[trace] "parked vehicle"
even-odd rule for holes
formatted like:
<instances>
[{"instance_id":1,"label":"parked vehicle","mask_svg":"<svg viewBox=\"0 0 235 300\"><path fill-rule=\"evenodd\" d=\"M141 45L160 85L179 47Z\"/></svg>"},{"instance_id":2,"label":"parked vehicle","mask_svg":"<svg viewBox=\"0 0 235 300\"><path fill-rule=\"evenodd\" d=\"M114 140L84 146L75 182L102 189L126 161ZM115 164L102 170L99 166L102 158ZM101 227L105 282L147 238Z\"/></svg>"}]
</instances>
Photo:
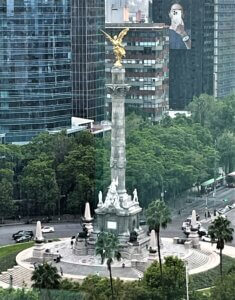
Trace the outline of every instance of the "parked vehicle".
<instances>
[{"instance_id":1,"label":"parked vehicle","mask_svg":"<svg viewBox=\"0 0 235 300\"><path fill-rule=\"evenodd\" d=\"M140 223L140 226L146 225L146 220L140 220L139 225Z\"/></svg>"},{"instance_id":2,"label":"parked vehicle","mask_svg":"<svg viewBox=\"0 0 235 300\"><path fill-rule=\"evenodd\" d=\"M232 188L234 188L235 186L235 170L234 172L227 174L226 179L227 187Z\"/></svg>"},{"instance_id":3,"label":"parked vehicle","mask_svg":"<svg viewBox=\"0 0 235 300\"><path fill-rule=\"evenodd\" d=\"M184 233L187 237L190 233L191 231L191 225L187 226L184 230Z\"/></svg>"},{"instance_id":4,"label":"parked vehicle","mask_svg":"<svg viewBox=\"0 0 235 300\"><path fill-rule=\"evenodd\" d=\"M198 231L199 237L205 236L209 233L208 232L205 228L201 226Z\"/></svg>"},{"instance_id":5,"label":"parked vehicle","mask_svg":"<svg viewBox=\"0 0 235 300\"><path fill-rule=\"evenodd\" d=\"M191 226L191 219L188 218L183 222L182 227L183 232L186 228ZM198 221L196 221L196 223L199 229L201 227L201 223Z\"/></svg>"},{"instance_id":6,"label":"parked vehicle","mask_svg":"<svg viewBox=\"0 0 235 300\"><path fill-rule=\"evenodd\" d=\"M211 236L207 234L207 235L202 236L201 240L207 242L211 242L212 244ZM212 242L215 243L218 241L216 240L214 241Z\"/></svg>"},{"instance_id":7,"label":"parked vehicle","mask_svg":"<svg viewBox=\"0 0 235 300\"><path fill-rule=\"evenodd\" d=\"M18 231L19 232L13 234L12 237L14 240L15 240L25 235L27 235L31 236L31 239L34 235L32 230L22 230Z\"/></svg>"},{"instance_id":8,"label":"parked vehicle","mask_svg":"<svg viewBox=\"0 0 235 300\"><path fill-rule=\"evenodd\" d=\"M183 222L182 226L182 230L185 230L186 227L190 226L190 223L192 222L187 222L187 220Z\"/></svg>"},{"instance_id":9,"label":"parked vehicle","mask_svg":"<svg viewBox=\"0 0 235 300\"><path fill-rule=\"evenodd\" d=\"M53 226L43 226L42 229L42 233L47 233L54 232L55 231Z\"/></svg>"},{"instance_id":10,"label":"parked vehicle","mask_svg":"<svg viewBox=\"0 0 235 300\"><path fill-rule=\"evenodd\" d=\"M32 238L32 236L28 235L24 235L20 237L16 239L15 238L16 243L18 243L29 242Z\"/></svg>"}]
</instances>

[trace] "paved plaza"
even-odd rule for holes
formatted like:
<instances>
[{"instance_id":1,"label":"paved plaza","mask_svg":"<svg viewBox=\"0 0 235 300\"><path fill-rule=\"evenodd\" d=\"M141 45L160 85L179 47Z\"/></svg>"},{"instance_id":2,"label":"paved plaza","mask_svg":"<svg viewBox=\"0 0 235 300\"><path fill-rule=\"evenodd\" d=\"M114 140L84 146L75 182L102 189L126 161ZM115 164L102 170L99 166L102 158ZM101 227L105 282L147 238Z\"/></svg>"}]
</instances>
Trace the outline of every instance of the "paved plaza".
<instances>
[{"instance_id":1,"label":"paved plaza","mask_svg":"<svg viewBox=\"0 0 235 300\"><path fill-rule=\"evenodd\" d=\"M52 262L58 269L59 273L62 267L64 278L72 278L75 280L82 281L86 276L90 275L109 276L106 264L100 265L100 257L86 256L78 256L74 254L70 244L70 239L63 239L62 241L50 243L45 245L45 248L50 249L51 253L60 253L62 257L61 261L58 263ZM208 243L201 243L201 250L193 249L185 249L183 245L177 245L173 244L173 239L166 238L162 238L162 256L174 255L188 262L189 270L189 274L192 274L205 271L218 265L219 263L219 256L215 251L215 246L214 248ZM30 278L31 278L34 267L32 257L33 247L20 252L16 259L18 265L12 269L2 273L0 276L0 286L6 287L9 286L9 280L11 274L13 277L13 286L18 287L26 286L30 287L32 283ZM142 272L132 267L130 261L124 259L119 262L115 261L112 266L112 271L114 279L118 277L124 280L137 280L143 276ZM226 247L225 252L235 255L234 247ZM122 266L123 262L125 265L124 269Z\"/></svg>"}]
</instances>

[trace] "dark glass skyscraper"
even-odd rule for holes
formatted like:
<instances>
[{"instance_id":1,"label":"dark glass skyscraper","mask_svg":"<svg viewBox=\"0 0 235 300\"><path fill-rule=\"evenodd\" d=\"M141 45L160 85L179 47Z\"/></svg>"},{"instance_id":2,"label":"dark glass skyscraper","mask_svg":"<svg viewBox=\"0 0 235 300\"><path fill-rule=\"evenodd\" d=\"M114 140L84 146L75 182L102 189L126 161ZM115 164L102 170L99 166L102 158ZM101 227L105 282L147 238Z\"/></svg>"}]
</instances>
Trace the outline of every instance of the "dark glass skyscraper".
<instances>
[{"instance_id":1,"label":"dark glass skyscraper","mask_svg":"<svg viewBox=\"0 0 235 300\"><path fill-rule=\"evenodd\" d=\"M72 85L71 78L71 48L70 31L71 27L70 8L70 0L0 0L0 133L6 133L6 142L21 142L31 140L33 136L42 131L70 127L71 117Z\"/></svg>"},{"instance_id":2,"label":"dark glass skyscraper","mask_svg":"<svg viewBox=\"0 0 235 300\"><path fill-rule=\"evenodd\" d=\"M153 0L152 12L153 22L164 23L170 26L171 22L169 15L172 5L178 3L182 8L182 14L184 23L188 36L185 35L186 41L189 35L191 41L191 45L190 49L172 49L170 45L169 58L169 107L175 109L184 109L189 102L193 99L193 96L198 96L202 93L213 95L214 52L214 0ZM183 43L182 37L180 43Z\"/></svg>"},{"instance_id":3,"label":"dark glass skyscraper","mask_svg":"<svg viewBox=\"0 0 235 300\"><path fill-rule=\"evenodd\" d=\"M215 55L214 59L215 65L214 69L215 75L214 93L215 97L222 97L227 96L235 92L235 0L215 0Z\"/></svg>"},{"instance_id":4,"label":"dark glass skyscraper","mask_svg":"<svg viewBox=\"0 0 235 300\"><path fill-rule=\"evenodd\" d=\"M105 78L105 54L104 37L100 30L105 28L105 0L72 0L72 54L73 59L72 63L73 89L73 115L79 117L93 119L97 121L104 119Z\"/></svg>"}]
</instances>

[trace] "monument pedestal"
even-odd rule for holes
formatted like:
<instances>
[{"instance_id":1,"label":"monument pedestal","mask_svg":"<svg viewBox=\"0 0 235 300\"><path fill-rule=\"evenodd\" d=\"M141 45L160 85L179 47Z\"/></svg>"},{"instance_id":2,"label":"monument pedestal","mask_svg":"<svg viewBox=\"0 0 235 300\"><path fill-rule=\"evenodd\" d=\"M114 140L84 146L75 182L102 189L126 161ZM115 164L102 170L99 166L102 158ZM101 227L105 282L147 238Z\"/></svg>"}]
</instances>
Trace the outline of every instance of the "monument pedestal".
<instances>
[{"instance_id":1,"label":"monument pedestal","mask_svg":"<svg viewBox=\"0 0 235 300\"><path fill-rule=\"evenodd\" d=\"M80 256L84 256L88 254L87 247L87 241L86 243L85 239L77 239L75 242L73 252L74 254Z\"/></svg>"},{"instance_id":2,"label":"monument pedestal","mask_svg":"<svg viewBox=\"0 0 235 300\"><path fill-rule=\"evenodd\" d=\"M192 243L192 247L198 249L200 249L199 238L198 231L198 227L196 219L196 212L194 209L192 212L191 226L191 230L188 238Z\"/></svg>"},{"instance_id":3,"label":"monument pedestal","mask_svg":"<svg viewBox=\"0 0 235 300\"><path fill-rule=\"evenodd\" d=\"M44 243L35 243L33 250L33 258L39 262L43 262L44 258L45 248Z\"/></svg>"},{"instance_id":4,"label":"monument pedestal","mask_svg":"<svg viewBox=\"0 0 235 300\"><path fill-rule=\"evenodd\" d=\"M43 244L44 239L42 235L41 222L39 221L37 221L36 227L35 240L35 244L33 250L33 258L39 262L43 262L44 260L45 247L44 242Z\"/></svg>"},{"instance_id":5,"label":"monument pedestal","mask_svg":"<svg viewBox=\"0 0 235 300\"><path fill-rule=\"evenodd\" d=\"M196 231L192 231L191 229L191 231L188 238L191 242L192 247L196 249L200 249L199 238L198 232Z\"/></svg>"}]
</instances>

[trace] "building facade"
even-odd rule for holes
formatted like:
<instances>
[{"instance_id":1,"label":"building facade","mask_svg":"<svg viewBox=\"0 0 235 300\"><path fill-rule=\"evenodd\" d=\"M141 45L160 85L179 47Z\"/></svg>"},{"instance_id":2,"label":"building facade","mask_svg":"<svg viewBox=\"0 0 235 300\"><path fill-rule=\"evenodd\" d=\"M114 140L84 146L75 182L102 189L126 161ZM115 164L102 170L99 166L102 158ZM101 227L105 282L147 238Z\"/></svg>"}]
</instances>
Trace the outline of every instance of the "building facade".
<instances>
[{"instance_id":1,"label":"building facade","mask_svg":"<svg viewBox=\"0 0 235 300\"><path fill-rule=\"evenodd\" d=\"M42 131L59 129L69 127L71 122L71 107L72 95L71 72L71 52L70 29L71 25L70 10L70 0L0 0L0 134L5 134L5 142L25 142L29 141L37 134Z\"/></svg>"},{"instance_id":2,"label":"building facade","mask_svg":"<svg viewBox=\"0 0 235 300\"><path fill-rule=\"evenodd\" d=\"M124 27L129 27L129 31L123 41L126 51L126 57L122 60L126 71L126 83L129 83L131 87L126 96L125 102L127 110L142 112L153 120L159 120L164 112L168 109L168 67L169 53L168 28L163 24L134 24L106 24L106 31L113 36L121 31ZM111 71L114 61L112 46L108 41L106 44L106 82L110 84L111 78ZM108 107L110 107L111 100L111 96L107 94L106 102Z\"/></svg>"},{"instance_id":3,"label":"building facade","mask_svg":"<svg viewBox=\"0 0 235 300\"><path fill-rule=\"evenodd\" d=\"M126 0L105 0L105 22L108 23L121 23L126 22L129 20L129 16L128 1Z\"/></svg>"},{"instance_id":4,"label":"building facade","mask_svg":"<svg viewBox=\"0 0 235 300\"><path fill-rule=\"evenodd\" d=\"M214 70L214 93L215 97L221 98L229 95L235 92L235 2L232 0L215 0L215 35Z\"/></svg>"},{"instance_id":5,"label":"building facade","mask_svg":"<svg viewBox=\"0 0 235 300\"><path fill-rule=\"evenodd\" d=\"M174 48L170 49L169 62L169 106L173 109L184 109L194 96L198 96L203 93L213 95L214 61L214 0L183 0L179 1L165 0L152 0L152 14L153 22L160 22L170 25L171 21L169 15L170 10L173 4L177 3L181 5L182 9L182 15L184 22L185 28L191 41L191 45L190 49L178 49Z\"/></svg>"},{"instance_id":6,"label":"building facade","mask_svg":"<svg viewBox=\"0 0 235 300\"><path fill-rule=\"evenodd\" d=\"M105 82L105 55L104 36L100 30L105 28L105 0L71 0L72 4L72 56L73 105L73 116L78 117L92 119L99 121L104 119Z\"/></svg>"}]
</instances>

